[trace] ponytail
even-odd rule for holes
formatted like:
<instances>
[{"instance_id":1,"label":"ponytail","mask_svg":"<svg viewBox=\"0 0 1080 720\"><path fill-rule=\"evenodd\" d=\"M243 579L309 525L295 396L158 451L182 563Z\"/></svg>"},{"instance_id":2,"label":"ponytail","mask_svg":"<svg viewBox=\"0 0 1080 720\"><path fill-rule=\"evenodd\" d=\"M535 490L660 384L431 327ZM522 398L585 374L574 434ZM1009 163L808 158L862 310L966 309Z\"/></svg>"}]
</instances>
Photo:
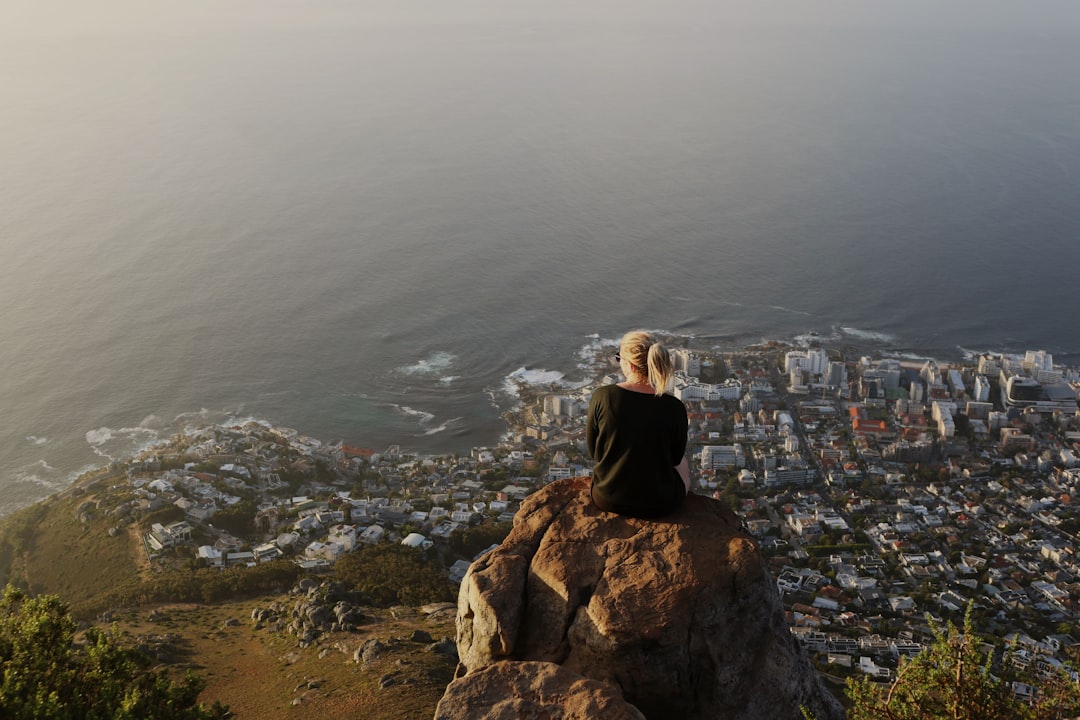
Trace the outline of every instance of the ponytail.
<instances>
[{"instance_id":1,"label":"ponytail","mask_svg":"<svg viewBox=\"0 0 1080 720\"><path fill-rule=\"evenodd\" d=\"M674 373L673 363L667 349L659 343L654 343L649 347L647 359L648 379L657 396L663 395L670 384Z\"/></svg>"},{"instance_id":2,"label":"ponytail","mask_svg":"<svg viewBox=\"0 0 1080 720\"><path fill-rule=\"evenodd\" d=\"M660 396L664 394L670 384L674 374L674 366L668 350L662 345L656 342L652 335L644 331L633 331L625 334L620 344L620 355L630 363L638 373L647 376L648 384L653 388L655 395Z\"/></svg>"}]
</instances>

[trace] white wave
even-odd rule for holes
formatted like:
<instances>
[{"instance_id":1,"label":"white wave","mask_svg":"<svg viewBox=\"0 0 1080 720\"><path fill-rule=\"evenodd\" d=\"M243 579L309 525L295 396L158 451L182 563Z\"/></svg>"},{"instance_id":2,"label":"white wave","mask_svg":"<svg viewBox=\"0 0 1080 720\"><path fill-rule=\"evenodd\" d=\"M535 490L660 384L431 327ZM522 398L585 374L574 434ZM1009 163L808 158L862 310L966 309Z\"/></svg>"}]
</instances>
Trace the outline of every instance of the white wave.
<instances>
[{"instance_id":1,"label":"white wave","mask_svg":"<svg viewBox=\"0 0 1080 720\"><path fill-rule=\"evenodd\" d=\"M440 425L425 430L424 435L429 436L445 431L454 423L461 420L460 416L446 421Z\"/></svg>"},{"instance_id":2,"label":"white wave","mask_svg":"<svg viewBox=\"0 0 1080 720\"><path fill-rule=\"evenodd\" d=\"M578 350L576 354L579 361L578 369L583 369L588 367L596 360L597 356L606 353L612 353L618 348L621 338L602 338L598 333L594 333L585 337L589 340Z\"/></svg>"},{"instance_id":3,"label":"white wave","mask_svg":"<svg viewBox=\"0 0 1080 720\"><path fill-rule=\"evenodd\" d=\"M539 384L558 384L562 382L566 376L561 372L552 370L534 369L530 369L523 367L510 374L508 378L522 383L538 385Z\"/></svg>"},{"instance_id":4,"label":"white wave","mask_svg":"<svg viewBox=\"0 0 1080 720\"><path fill-rule=\"evenodd\" d=\"M797 335L792 338L792 343L800 347L807 347L814 343L819 343L824 339L816 333L811 332L806 334Z\"/></svg>"},{"instance_id":5,"label":"white wave","mask_svg":"<svg viewBox=\"0 0 1080 720\"><path fill-rule=\"evenodd\" d=\"M801 315L808 316L812 316L812 314L808 312L789 308L783 306L775 305L770 305L769 308L784 312Z\"/></svg>"},{"instance_id":6,"label":"white wave","mask_svg":"<svg viewBox=\"0 0 1080 720\"><path fill-rule=\"evenodd\" d=\"M862 340L881 342L891 342L895 340L895 337L887 333L871 331L852 327L840 326L840 330L847 335Z\"/></svg>"},{"instance_id":7,"label":"white wave","mask_svg":"<svg viewBox=\"0 0 1080 720\"><path fill-rule=\"evenodd\" d=\"M445 376L439 379L439 383L442 384L447 385L451 384L460 378L459 376L448 375L450 376Z\"/></svg>"},{"instance_id":8,"label":"white wave","mask_svg":"<svg viewBox=\"0 0 1080 720\"><path fill-rule=\"evenodd\" d=\"M98 446L107 442L113 438L113 430L107 427L103 427L95 430L86 431L85 438L87 443L93 446Z\"/></svg>"},{"instance_id":9,"label":"white wave","mask_svg":"<svg viewBox=\"0 0 1080 720\"><path fill-rule=\"evenodd\" d=\"M267 429L273 428L270 423L262 419L249 415L230 415L224 419L222 424L227 427L234 427L243 426L252 423L259 425Z\"/></svg>"},{"instance_id":10,"label":"white wave","mask_svg":"<svg viewBox=\"0 0 1080 720\"><path fill-rule=\"evenodd\" d=\"M87 464L78 469L68 473L64 481L64 485L68 486L72 484L85 474L98 469L102 466L95 464Z\"/></svg>"},{"instance_id":11,"label":"white wave","mask_svg":"<svg viewBox=\"0 0 1080 720\"><path fill-rule=\"evenodd\" d=\"M408 375L427 375L440 374L451 367L456 359L456 356L451 353L443 351L435 351L425 358L421 359L414 364L398 368L398 372Z\"/></svg>"},{"instance_id":12,"label":"white wave","mask_svg":"<svg viewBox=\"0 0 1080 720\"><path fill-rule=\"evenodd\" d=\"M85 432L85 439L93 452L104 459L111 461L128 458L161 442L160 434L155 430L143 427L124 427L117 429L106 427L102 427Z\"/></svg>"},{"instance_id":13,"label":"white wave","mask_svg":"<svg viewBox=\"0 0 1080 720\"><path fill-rule=\"evenodd\" d=\"M44 445L49 442L47 437L40 437L33 435L26 436L26 440L38 446Z\"/></svg>"},{"instance_id":14,"label":"white wave","mask_svg":"<svg viewBox=\"0 0 1080 720\"><path fill-rule=\"evenodd\" d=\"M899 360L918 361L936 360L937 359L927 355L909 352L891 352L889 353L884 353L882 357Z\"/></svg>"},{"instance_id":15,"label":"white wave","mask_svg":"<svg viewBox=\"0 0 1080 720\"><path fill-rule=\"evenodd\" d=\"M962 357L966 360L972 361L982 355L991 355L995 356L1000 355L1014 361L1018 362L1023 359L1023 354L1004 352L997 350L978 350L968 349L961 346L957 346L957 350L962 354Z\"/></svg>"},{"instance_id":16,"label":"white wave","mask_svg":"<svg viewBox=\"0 0 1080 720\"><path fill-rule=\"evenodd\" d=\"M57 480L44 477L36 472L28 471L20 471L15 474L14 479L16 483L26 484L30 484L45 488L51 492L57 492L64 488L65 484ZM53 468L46 466L49 470L53 470Z\"/></svg>"},{"instance_id":17,"label":"white wave","mask_svg":"<svg viewBox=\"0 0 1080 720\"><path fill-rule=\"evenodd\" d=\"M205 425L211 412L209 409L204 407L197 411L180 413L173 418L172 424L175 425L187 422L188 420L194 419L204 425Z\"/></svg>"},{"instance_id":18,"label":"white wave","mask_svg":"<svg viewBox=\"0 0 1080 720\"><path fill-rule=\"evenodd\" d=\"M418 418L420 424L425 424L434 420L435 416L431 413L415 409L407 406L392 404L394 408L404 415Z\"/></svg>"}]
</instances>

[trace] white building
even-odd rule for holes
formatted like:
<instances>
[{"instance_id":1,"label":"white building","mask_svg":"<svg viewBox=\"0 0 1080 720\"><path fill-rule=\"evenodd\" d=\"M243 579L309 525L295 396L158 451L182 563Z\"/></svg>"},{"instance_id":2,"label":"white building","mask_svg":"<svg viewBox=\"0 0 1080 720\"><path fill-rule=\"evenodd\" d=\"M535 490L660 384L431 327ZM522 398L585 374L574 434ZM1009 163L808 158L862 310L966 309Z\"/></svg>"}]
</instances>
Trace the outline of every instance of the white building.
<instances>
[{"instance_id":1,"label":"white building","mask_svg":"<svg viewBox=\"0 0 1080 720\"><path fill-rule=\"evenodd\" d=\"M197 553L197 558L212 566L219 567L224 563L223 559L222 552L212 546L205 545L199 547Z\"/></svg>"},{"instance_id":2,"label":"white building","mask_svg":"<svg viewBox=\"0 0 1080 720\"><path fill-rule=\"evenodd\" d=\"M826 351L822 349L811 350L791 351L785 354L785 373L790 374L793 369L797 368L807 371L813 376L822 376L829 370L829 359Z\"/></svg>"},{"instance_id":3,"label":"white building","mask_svg":"<svg viewBox=\"0 0 1080 720\"><path fill-rule=\"evenodd\" d=\"M328 534L328 541L339 544L346 552L352 551L359 542L358 532L356 526L339 524L331 527Z\"/></svg>"},{"instance_id":4,"label":"white building","mask_svg":"<svg viewBox=\"0 0 1080 720\"><path fill-rule=\"evenodd\" d=\"M420 533L413 532L406 536L401 542L402 545L424 549L429 548L433 546L433 542Z\"/></svg>"},{"instance_id":5,"label":"white building","mask_svg":"<svg viewBox=\"0 0 1080 720\"><path fill-rule=\"evenodd\" d=\"M674 369L687 375L693 377L698 377L701 373L701 362L699 357L690 351L685 349L675 349L671 353Z\"/></svg>"},{"instance_id":6,"label":"white building","mask_svg":"<svg viewBox=\"0 0 1080 720\"><path fill-rule=\"evenodd\" d=\"M268 562L282 556L282 550L276 545L272 543L266 543L253 548L253 555L258 562Z\"/></svg>"},{"instance_id":7,"label":"white building","mask_svg":"<svg viewBox=\"0 0 1080 720\"><path fill-rule=\"evenodd\" d=\"M965 393L966 389L961 373L956 369L952 368L948 370L947 377L947 383L951 390L953 397L959 398Z\"/></svg>"},{"instance_id":8,"label":"white building","mask_svg":"<svg viewBox=\"0 0 1080 720\"><path fill-rule=\"evenodd\" d=\"M362 532L359 537L360 542L368 544L376 544L382 540L386 530L382 526L376 525L371 525Z\"/></svg>"},{"instance_id":9,"label":"white building","mask_svg":"<svg viewBox=\"0 0 1080 720\"><path fill-rule=\"evenodd\" d=\"M672 392L677 398L684 401L697 400L709 401L736 400L742 395L742 383L736 379L729 380L722 384L708 384L680 375L676 375Z\"/></svg>"},{"instance_id":10,"label":"white building","mask_svg":"<svg viewBox=\"0 0 1080 720\"><path fill-rule=\"evenodd\" d=\"M745 459L741 445L707 445L702 447L700 457L700 465L702 469L716 469L732 467L741 468L745 467Z\"/></svg>"}]
</instances>

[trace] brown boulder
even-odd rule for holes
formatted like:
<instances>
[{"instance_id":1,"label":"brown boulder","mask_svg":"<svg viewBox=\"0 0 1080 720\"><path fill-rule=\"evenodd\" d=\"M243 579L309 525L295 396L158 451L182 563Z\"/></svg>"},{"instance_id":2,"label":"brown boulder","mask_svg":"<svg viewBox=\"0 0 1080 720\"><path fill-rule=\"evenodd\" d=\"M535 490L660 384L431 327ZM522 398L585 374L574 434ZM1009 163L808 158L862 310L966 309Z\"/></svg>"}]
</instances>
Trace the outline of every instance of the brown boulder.
<instances>
[{"instance_id":1,"label":"brown boulder","mask_svg":"<svg viewBox=\"0 0 1080 720\"><path fill-rule=\"evenodd\" d=\"M600 718L607 720L646 720L640 712L624 700L619 689L611 685L586 678L553 663L504 661L489 665L451 683L436 710L435 720L589 720Z\"/></svg>"},{"instance_id":2,"label":"brown boulder","mask_svg":"<svg viewBox=\"0 0 1080 720\"><path fill-rule=\"evenodd\" d=\"M473 564L460 589L458 608L459 683L501 661L535 661L560 665L566 670L620 688L623 697L650 719L673 718L721 720L800 719L805 705L821 720L843 717L841 707L826 690L786 625L778 591L755 542L740 530L740 522L725 504L692 494L677 513L658 521L638 520L600 511L588 499L588 478L575 478L550 484L527 499L516 516L512 532L499 547Z\"/></svg>"}]
</instances>

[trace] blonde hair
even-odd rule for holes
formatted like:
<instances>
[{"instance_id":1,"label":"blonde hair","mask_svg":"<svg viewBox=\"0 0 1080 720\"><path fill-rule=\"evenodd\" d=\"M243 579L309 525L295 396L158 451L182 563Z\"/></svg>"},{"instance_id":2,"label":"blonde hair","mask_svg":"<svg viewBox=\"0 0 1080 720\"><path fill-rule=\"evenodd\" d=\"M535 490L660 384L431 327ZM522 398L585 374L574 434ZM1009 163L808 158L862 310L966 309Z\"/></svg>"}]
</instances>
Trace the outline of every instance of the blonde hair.
<instances>
[{"instance_id":1,"label":"blonde hair","mask_svg":"<svg viewBox=\"0 0 1080 720\"><path fill-rule=\"evenodd\" d=\"M620 345L620 356L627 361L642 374L647 376L648 382L657 396L664 394L671 382L674 372L674 367L668 350L645 331L632 331L623 336Z\"/></svg>"}]
</instances>

